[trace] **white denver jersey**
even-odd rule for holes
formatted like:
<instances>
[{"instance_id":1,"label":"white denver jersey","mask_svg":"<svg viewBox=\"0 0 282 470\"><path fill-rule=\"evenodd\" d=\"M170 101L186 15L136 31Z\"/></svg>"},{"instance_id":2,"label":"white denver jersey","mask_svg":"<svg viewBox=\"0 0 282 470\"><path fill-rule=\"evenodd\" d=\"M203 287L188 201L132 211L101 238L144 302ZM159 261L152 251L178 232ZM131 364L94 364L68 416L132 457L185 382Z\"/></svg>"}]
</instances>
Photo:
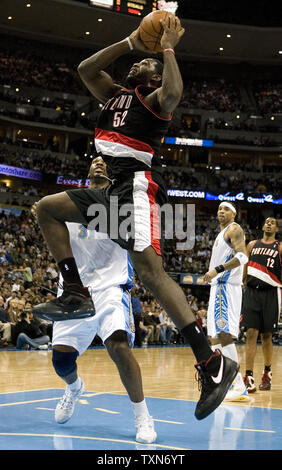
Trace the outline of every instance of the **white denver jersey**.
<instances>
[{"instance_id":1,"label":"white denver jersey","mask_svg":"<svg viewBox=\"0 0 282 470\"><path fill-rule=\"evenodd\" d=\"M70 242L73 253L83 285L90 288L90 292L95 292L103 290L113 286L128 285L133 283L133 265L127 250L121 248L118 244L114 242L104 233L99 233L94 230L89 230L80 224L67 222L67 226L70 234Z\"/></svg>"},{"instance_id":2,"label":"white denver jersey","mask_svg":"<svg viewBox=\"0 0 282 470\"><path fill-rule=\"evenodd\" d=\"M212 249L212 253L210 261L209 270L213 269L217 266L224 264L235 256L235 251L228 245L224 239L225 232L232 224L237 222L232 222L219 233L216 238ZM241 284L243 275L243 265L240 266L231 270L225 271L220 273L212 280L211 285L216 285L219 281L225 283L227 282L233 284Z\"/></svg>"}]
</instances>

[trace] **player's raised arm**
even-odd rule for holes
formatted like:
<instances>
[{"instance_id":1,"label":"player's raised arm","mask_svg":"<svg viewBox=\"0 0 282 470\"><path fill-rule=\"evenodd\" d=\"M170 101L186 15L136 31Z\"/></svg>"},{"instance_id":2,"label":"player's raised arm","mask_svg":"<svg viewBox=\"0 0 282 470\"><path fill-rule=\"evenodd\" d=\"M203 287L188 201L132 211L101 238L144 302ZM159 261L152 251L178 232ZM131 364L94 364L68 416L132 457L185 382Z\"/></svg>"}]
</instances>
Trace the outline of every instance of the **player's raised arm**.
<instances>
[{"instance_id":1,"label":"player's raised arm","mask_svg":"<svg viewBox=\"0 0 282 470\"><path fill-rule=\"evenodd\" d=\"M156 108L156 100L157 100L161 113L168 115L173 112L181 100L183 91L183 83L182 78L175 56L174 49L186 30L181 25L180 20L176 17L170 17L167 24L162 20L160 20L164 29L164 31L160 42L163 52L163 62L164 66L163 70L161 87L157 89L157 90L145 99L152 108Z\"/></svg>"},{"instance_id":2,"label":"player's raised arm","mask_svg":"<svg viewBox=\"0 0 282 470\"><path fill-rule=\"evenodd\" d=\"M112 63L121 56L128 53L133 50L143 51L148 53L149 52L140 39L139 34L139 28L128 37L101 50L81 62L78 67L78 72L82 80L94 97L104 103L116 93L122 87L114 82L110 75L104 71Z\"/></svg>"},{"instance_id":3,"label":"player's raised arm","mask_svg":"<svg viewBox=\"0 0 282 470\"><path fill-rule=\"evenodd\" d=\"M104 71L113 61L123 54L129 52L129 45L127 41L123 40L99 51L81 62L78 67L78 72L82 80L93 96L104 103L115 94L117 90L121 88L121 86L115 83L109 74Z\"/></svg>"}]
</instances>

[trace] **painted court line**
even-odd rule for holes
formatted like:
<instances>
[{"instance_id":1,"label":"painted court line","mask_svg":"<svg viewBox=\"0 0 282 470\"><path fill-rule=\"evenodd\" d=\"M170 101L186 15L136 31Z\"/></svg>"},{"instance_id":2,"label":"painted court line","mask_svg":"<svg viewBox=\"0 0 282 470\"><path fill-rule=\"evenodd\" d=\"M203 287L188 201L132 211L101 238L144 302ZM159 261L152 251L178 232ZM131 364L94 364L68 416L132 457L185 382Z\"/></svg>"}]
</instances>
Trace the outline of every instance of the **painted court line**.
<instances>
[{"instance_id":1,"label":"painted court line","mask_svg":"<svg viewBox=\"0 0 282 470\"><path fill-rule=\"evenodd\" d=\"M61 399L63 397L56 397L54 398L47 398L35 400L24 401L22 402L16 402L0 404L0 407L10 406L26 404L42 402L48 401L57 400Z\"/></svg>"},{"instance_id":2,"label":"painted court line","mask_svg":"<svg viewBox=\"0 0 282 470\"><path fill-rule=\"evenodd\" d=\"M83 436L64 435L50 434L46 434L24 433L0 433L0 436L13 436L17 437L21 436L30 437L43 437L52 438L56 437L63 438L67 438L85 440L101 441L112 442L132 444L136 445L138 443L135 441L115 439L103 438ZM154 443L152 444L146 444L146 446L151 446L155 448L157 447L161 449L180 450L192 450L190 449L177 447L162 445Z\"/></svg>"},{"instance_id":3,"label":"painted court line","mask_svg":"<svg viewBox=\"0 0 282 470\"><path fill-rule=\"evenodd\" d=\"M276 431L270 430L262 430L254 429L242 428L238 428L224 427L224 429L232 430L237 431L242 431L253 432L270 433L276 433Z\"/></svg>"},{"instance_id":4,"label":"painted court line","mask_svg":"<svg viewBox=\"0 0 282 470\"><path fill-rule=\"evenodd\" d=\"M121 414L118 412L109 410L101 408L92 408L95 410L101 411L106 413L115 414Z\"/></svg>"}]
</instances>

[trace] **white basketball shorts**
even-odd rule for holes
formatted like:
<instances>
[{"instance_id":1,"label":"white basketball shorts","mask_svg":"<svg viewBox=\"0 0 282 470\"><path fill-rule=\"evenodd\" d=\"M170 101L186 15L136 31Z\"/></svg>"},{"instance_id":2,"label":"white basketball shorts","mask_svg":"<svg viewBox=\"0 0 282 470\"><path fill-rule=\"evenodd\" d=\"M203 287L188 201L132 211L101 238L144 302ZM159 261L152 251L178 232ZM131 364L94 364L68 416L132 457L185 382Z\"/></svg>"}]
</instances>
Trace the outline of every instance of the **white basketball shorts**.
<instances>
[{"instance_id":1,"label":"white basketball shorts","mask_svg":"<svg viewBox=\"0 0 282 470\"><path fill-rule=\"evenodd\" d=\"M135 335L134 319L131 306L130 294L120 287L113 286L103 291L92 293L92 297L96 312L95 316L85 319L54 322L53 331L52 345L65 345L70 346L76 349L80 356L88 348L97 334L104 343L115 331L120 330L126 331L128 338L129 347L133 347Z\"/></svg>"},{"instance_id":2,"label":"white basketball shorts","mask_svg":"<svg viewBox=\"0 0 282 470\"><path fill-rule=\"evenodd\" d=\"M207 315L207 335L215 339L221 331L231 334L235 338L237 338L239 333L239 327L241 310L242 296L242 289L241 285L217 282L217 284L211 286L210 290L209 305Z\"/></svg>"}]
</instances>

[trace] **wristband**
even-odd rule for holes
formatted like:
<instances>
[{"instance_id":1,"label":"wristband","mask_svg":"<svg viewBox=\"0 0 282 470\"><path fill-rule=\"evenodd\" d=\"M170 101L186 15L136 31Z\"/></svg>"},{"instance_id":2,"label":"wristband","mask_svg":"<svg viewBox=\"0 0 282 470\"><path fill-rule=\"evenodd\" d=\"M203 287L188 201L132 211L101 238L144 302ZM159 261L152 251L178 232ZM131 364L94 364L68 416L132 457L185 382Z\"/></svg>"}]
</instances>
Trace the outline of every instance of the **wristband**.
<instances>
[{"instance_id":1,"label":"wristband","mask_svg":"<svg viewBox=\"0 0 282 470\"><path fill-rule=\"evenodd\" d=\"M248 256L241 252L237 252L234 257L238 259L240 263L240 265L243 265L247 263L249 259L248 260Z\"/></svg>"},{"instance_id":2,"label":"wristband","mask_svg":"<svg viewBox=\"0 0 282 470\"><path fill-rule=\"evenodd\" d=\"M217 266L214 268L217 272L218 273L224 272L225 270L224 266L222 265L218 265L220 266Z\"/></svg>"},{"instance_id":3,"label":"wristband","mask_svg":"<svg viewBox=\"0 0 282 470\"><path fill-rule=\"evenodd\" d=\"M131 41L129 37L126 37L126 39L128 43L130 50L133 50L134 49Z\"/></svg>"},{"instance_id":4,"label":"wristband","mask_svg":"<svg viewBox=\"0 0 282 470\"><path fill-rule=\"evenodd\" d=\"M167 48L163 50L163 54L165 52L172 52L175 56L175 52L174 49L170 48Z\"/></svg>"}]
</instances>

